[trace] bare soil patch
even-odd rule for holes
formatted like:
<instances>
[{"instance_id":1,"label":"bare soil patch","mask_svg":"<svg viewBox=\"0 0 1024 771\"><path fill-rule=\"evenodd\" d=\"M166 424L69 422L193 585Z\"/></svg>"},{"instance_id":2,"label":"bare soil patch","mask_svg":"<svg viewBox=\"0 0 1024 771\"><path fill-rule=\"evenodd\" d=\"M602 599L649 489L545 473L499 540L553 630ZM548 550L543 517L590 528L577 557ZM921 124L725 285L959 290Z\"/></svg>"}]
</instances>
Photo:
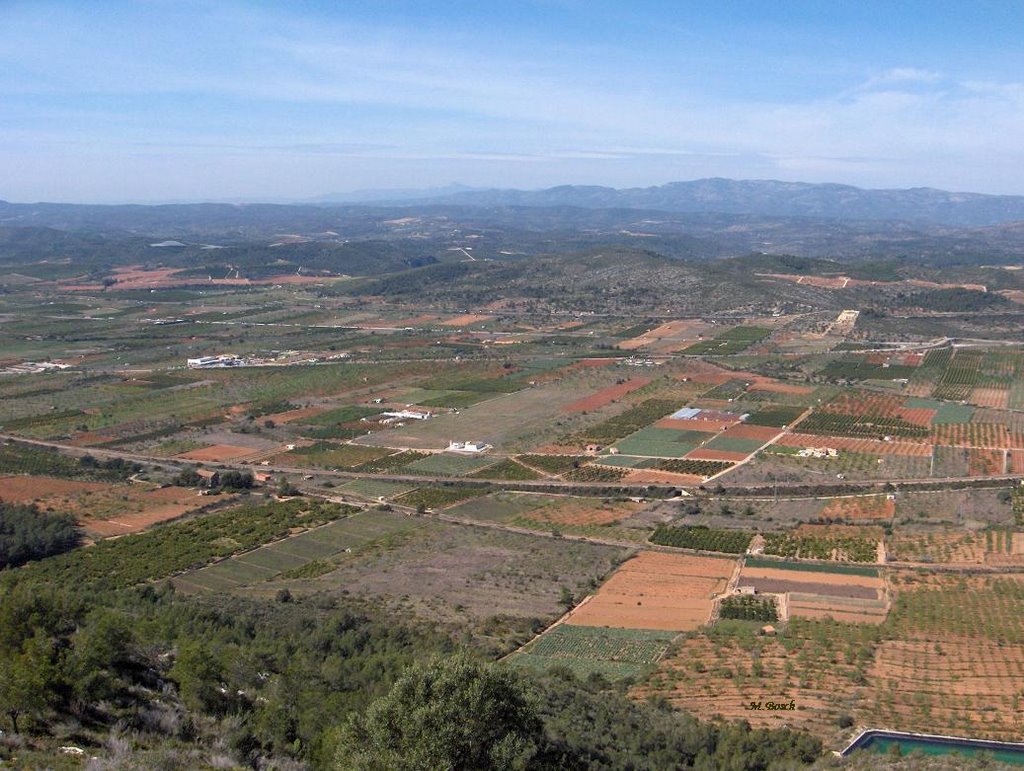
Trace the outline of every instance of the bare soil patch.
<instances>
[{"instance_id":1,"label":"bare soil patch","mask_svg":"<svg viewBox=\"0 0 1024 771\"><path fill-rule=\"evenodd\" d=\"M619 501L604 503L591 499L564 498L552 504L548 504L524 514L528 518L535 521L558 525L577 526L600 526L618 522L631 516L644 507L644 504L629 501L623 502Z\"/></svg>"},{"instance_id":2,"label":"bare soil patch","mask_svg":"<svg viewBox=\"0 0 1024 771\"><path fill-rule=\"evenodd\" d=\"M177 456L179 458L191 460L213 462L236 460L260 452L250 447L244 447L236 445L217 444L190 451Z\"/></svg>"},{"instance_id":3,"label":"bare soil patch","mask_svg":"<svg viewBox=\"0 0 1024 771\"><path fill-rule=\"evenodd\" d=\"M682 631L695 629L708 622L713 605L712 597L723 591L737 565L733 560L669 554L657 552L642 552L622 565L597 593L572 611L566 623L580 625Z\"/></svg>"},{"instance_id":4,"label":"bare soil patch","mask_svg":"<svg viewBox=\"0 0 1024 771\"><path fill-rule=\"evenodd\" d=\"M735 424L733 420L725 421L663 418L657 421L654 425L659 428L665 428L694 431L698 431L715 434Z\"/></svg>"},{"instance_id":5,"label":"bare soil patch","mask_svg":"<svg viewBox=\"0 0 1024 771\"><path fill-rule=\"evenodd\" d=\"M828 447L868 455L901 455L911 457L930 457L933 449L930 444L905 441L886 442L881 440L794 433L789 433L782 436L775 444L788 447Z\"/></svg>"},{"instance_id":6,"label":"bare soil patch","mask_svg":"<svg viewBox=\"0 0 1024 771\"><path fill-rule=\"evenodd\" d=\"M631 392L640 389L651 382L650 378L640 377L628 380L623 383L612 385L601 389L583 398L565 405L562 409L567 412L579 412L595 410L613 402Z\"/></svg>"},{"instance_id":7,"label":"bare soil patch","mask_svg":"<svg viewBox=\"0 0 1024 771\"><path fill-rule=\"evenodd\" d=\"M698 475L680 474L665 471L647 470L631 470L621 480L626 484L660 484L687 485L697 485L703 482L704 478Z\"/></svg>"},{"instance_id":8,"label":"bare soil patch","mask_svg":"<svg viewBox=\"0 0 1024 771\"><path fill-rule=\"evenodd\" d=\"M463 314L437 323L441 326L456 327L468 326L480 322L492 320L495 317L491 315L473 314Z\"/></svg>"}]
</instances>

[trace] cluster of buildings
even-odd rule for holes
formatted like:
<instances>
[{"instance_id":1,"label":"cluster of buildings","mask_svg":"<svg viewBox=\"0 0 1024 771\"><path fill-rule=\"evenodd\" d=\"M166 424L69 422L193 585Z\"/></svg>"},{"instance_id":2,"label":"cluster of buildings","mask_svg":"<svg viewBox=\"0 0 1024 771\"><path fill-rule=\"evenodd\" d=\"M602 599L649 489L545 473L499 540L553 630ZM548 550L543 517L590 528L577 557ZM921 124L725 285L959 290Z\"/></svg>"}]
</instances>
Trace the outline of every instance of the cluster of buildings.
<instances>
[{"instance_id":1,"label":"cluster of buildings","mask_svg":"<svg viewBox=\"0 0 1024 771\"><path fill-rule=\"evenodd\" d=\"M808 447L798 451L796 454L800 457L827 458L831 458L838 457L838 450L830 447Z\"/></svg>"},{"instance_id":2,"label":"cluster of buildings","mask_svg":"<svg viewBox=\"0 0 1024 771\"><path fill-rule=\"evenodd\" d=\"M215 356L205 356L187 359L187 367L191 369L214 368L233 367L242 366L246 361L237 355L229 354L222 354Z\"/></svg>"},{"instance_id":3,"label":"cluster of buildings","mask_svg":"<svg viewBox=\"0 0 1024 771\"><path fill-rule=\"evenodd\" d=\"M56 362L35 362L27 361L8 365L0 369L0 373L5 374L24 374L45 372L60 371L68 368L72 365Z\"/></svg>"},{"instance_id":4,"label":"cluster of buildings","mask_svg":"<svg viewBox=\"0 0 1024 771\"><path fill-rule=\"evenodd\" d=\"M432 418L432 413L428 410L417 408L406 408L406 409L394 411L386 411L381 413L381 418L379 421L381 425L392 425L407 420L426 420Z\"/></svg>"},{"instance_id":5,"label":"cluster of buildings","mask_svg":"<svg viewBox=\"0 0 1024 771\"><path fill-rule=\"evenodd\" d=\"M446 449L447 452L451 452L467 454L478 454L486 451L492 449L492 445L477 441L452 441Z\"/></svg>"}]
</instances>

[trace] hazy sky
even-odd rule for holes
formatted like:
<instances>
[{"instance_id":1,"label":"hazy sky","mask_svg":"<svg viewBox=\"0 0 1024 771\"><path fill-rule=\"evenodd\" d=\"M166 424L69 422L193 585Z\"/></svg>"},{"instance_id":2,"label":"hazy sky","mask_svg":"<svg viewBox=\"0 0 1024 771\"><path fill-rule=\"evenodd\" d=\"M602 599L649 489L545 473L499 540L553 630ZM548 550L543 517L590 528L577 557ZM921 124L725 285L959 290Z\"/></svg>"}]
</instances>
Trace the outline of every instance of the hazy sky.
<instances>
[{"instance_id":1,"label":"hazy sky","mask_svg":"<svg viewBox=\"0 0 1024 771\"><path fill-rule=\"evenodd\" d=\"M1024 0L813 0L619 0L430 0L340 0L276 2L45 0L0 0L0 199L96 202L237 199L293 200L364 188L420 187L449 184L532 188L571 183L637 187L708 176L842 182L867 187L929 187L1024 194Z\"/></svg>"}]
</instances>

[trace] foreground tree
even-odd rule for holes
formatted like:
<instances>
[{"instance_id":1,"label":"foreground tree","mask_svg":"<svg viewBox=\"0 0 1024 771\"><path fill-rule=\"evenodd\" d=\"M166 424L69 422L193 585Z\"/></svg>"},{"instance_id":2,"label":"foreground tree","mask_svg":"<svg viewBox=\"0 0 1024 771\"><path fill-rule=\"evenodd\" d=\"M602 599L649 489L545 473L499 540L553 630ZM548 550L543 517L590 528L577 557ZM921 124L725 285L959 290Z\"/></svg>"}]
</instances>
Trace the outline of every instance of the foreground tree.
<instances>
[{"instance_id":1,"label":"foreground tree","mask_svg":"<svg viewBox=\"0 0 1024 771\"><path fill-rule=\"evenodd\" d=\"M389 693L372 704L362 717L353 718L341 731L336 757L336 768L369 771L389 769L425 770L494 769L526 769L543 741L543 727L534 706L527 698L513 673L458 656L412 667L395 683Z\"/></svg>"}]
</instances>

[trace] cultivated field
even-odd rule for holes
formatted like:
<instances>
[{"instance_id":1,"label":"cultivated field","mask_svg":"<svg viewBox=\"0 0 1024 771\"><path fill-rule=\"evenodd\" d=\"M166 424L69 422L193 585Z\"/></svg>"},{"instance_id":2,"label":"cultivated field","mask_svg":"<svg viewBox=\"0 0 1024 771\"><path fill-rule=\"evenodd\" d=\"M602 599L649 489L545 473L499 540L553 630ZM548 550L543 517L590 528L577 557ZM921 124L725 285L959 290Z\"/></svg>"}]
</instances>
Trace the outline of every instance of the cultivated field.
<instances>
[{"instance_id":1,"label":"cultivated field","mask_svg":"<svg viewBox=\"0 0 1024 771\"><path fill-rule=\"evenodd\" d=\"M708 622L713 605L713 597L723 591L736 566L733 560L666 554L655 552L642 552L619 568L594 596L574 609L565 623L573 625L680 631L695 629Z\"/></svg>"},{"instance_id":2,"label":"cultivated field","mask_svg":"<svg viewBox=\"0 0 1024 771\"><path fill-rule=\"evenodd\" d=\"M178 487L157 488L143 484L115 484L30 476L0 476L0 500L22 503L34 503L41 509L74 514L88 535L98 538L140 531L155 524L177 518L210 504L212 499L199 497L195 491Z\"/></svg>"},{"instance_id":3,"label":"cultivated field","mask_svg":"<svg viewBox=\"0 0 1024 771\"><path fill-rule=\"evenodd\" d=\"M552 667L567 668L582 677L598 672L610 679L638 676L651 669L663 655L677 634L673 632L559 624L551 628L520 651L505 660L508 664L533 670L544 670Z\"/></svg>"}]
</instances>

